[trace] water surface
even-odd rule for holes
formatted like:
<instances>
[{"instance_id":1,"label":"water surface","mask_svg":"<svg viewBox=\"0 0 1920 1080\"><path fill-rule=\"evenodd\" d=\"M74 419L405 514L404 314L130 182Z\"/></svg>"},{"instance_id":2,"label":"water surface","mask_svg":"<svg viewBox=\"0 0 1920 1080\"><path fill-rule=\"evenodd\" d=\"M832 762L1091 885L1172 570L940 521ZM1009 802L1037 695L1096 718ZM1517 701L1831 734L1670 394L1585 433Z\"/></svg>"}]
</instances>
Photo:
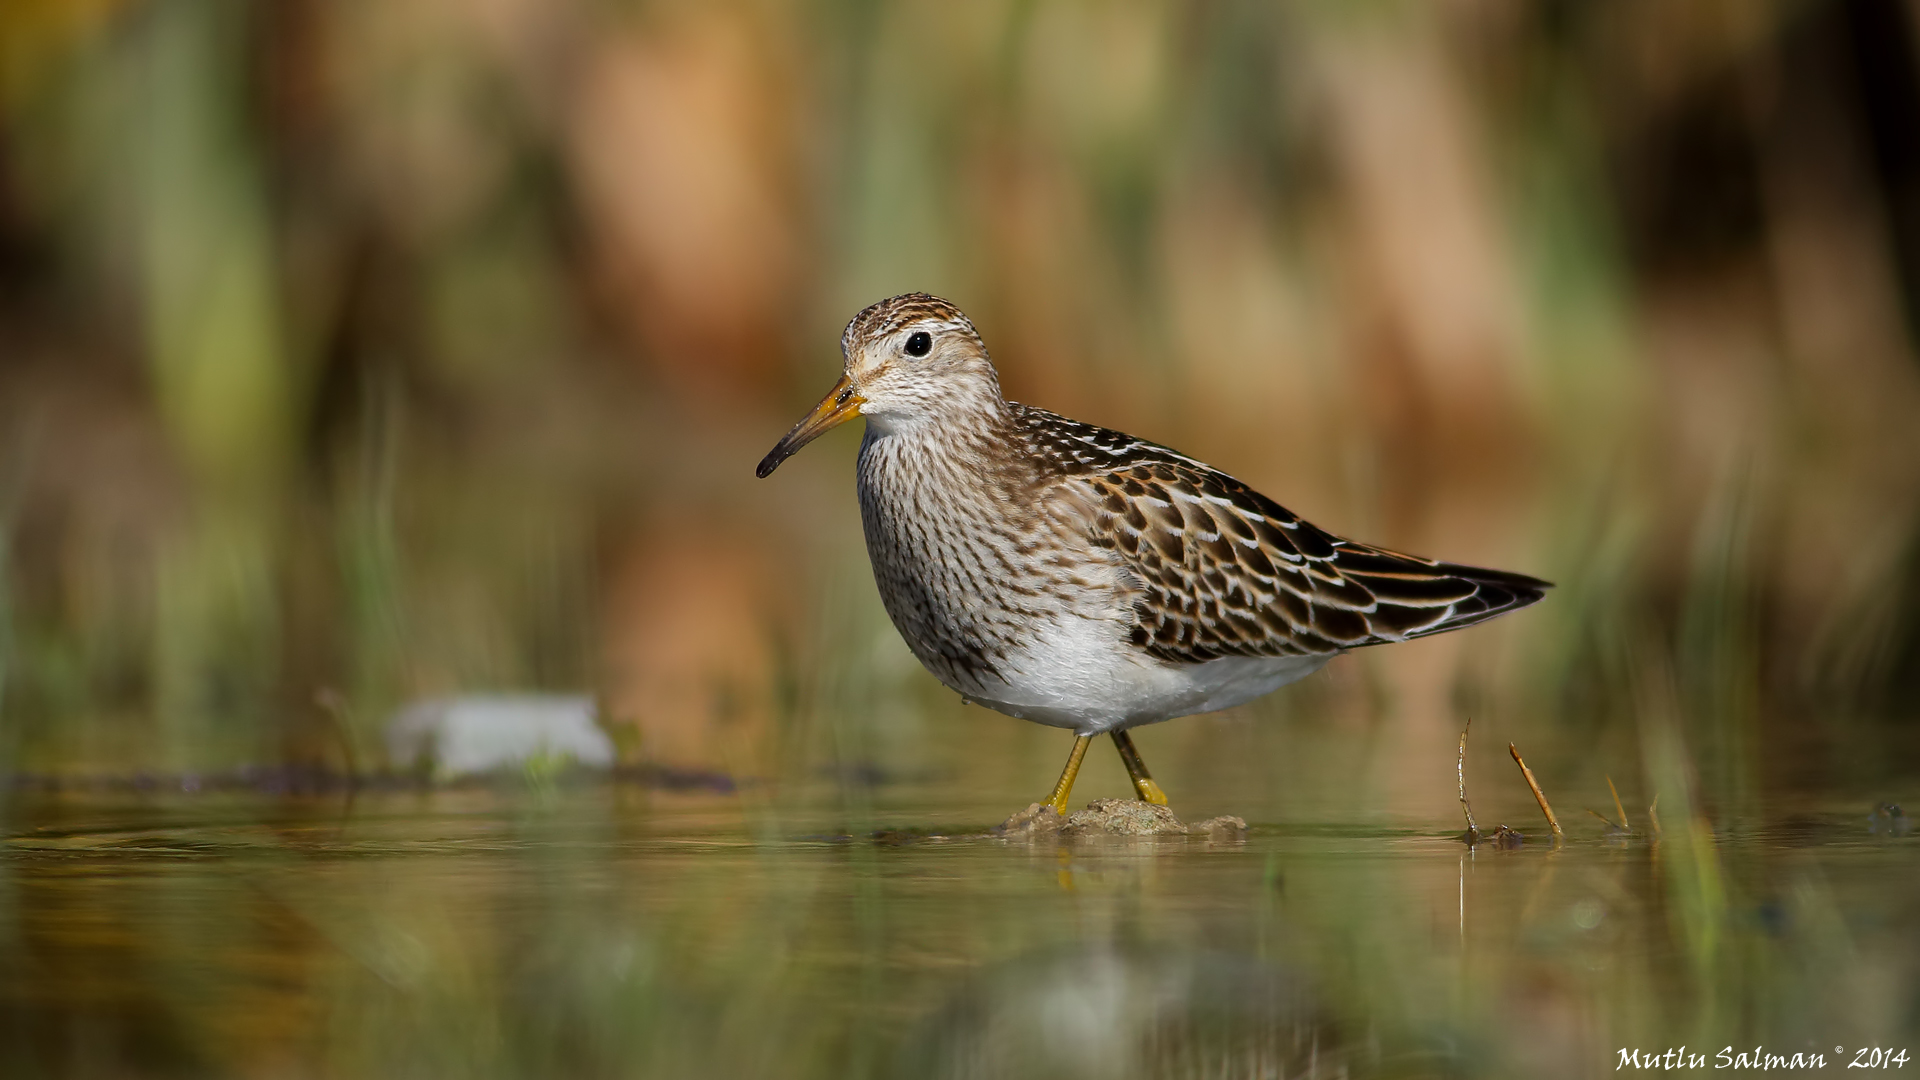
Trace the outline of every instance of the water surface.
<instances>
[{"instance_id":1,"label":"water surface","mask_svg":"<svg viewBox=\"0 0 1920 1080\"><path fill-rule=\"evenodd\" d=\"M1920 969L1920 837L1872 829L1865 814L1819 809L1770 827L1606 838L1589 828L1565 843L1470 849L1440 829L1256 823L1242 842L1185 837L1016 842L980 835L989 807L886 808L883 839L839 809L774 809L747 796L658 794L615 783L284 798L227 794L40 794L16 798L0 871L0 1063L8 1076L1580 1076L1614 1072L1621 1050L1820 1052L1835 1075L1860 1047L1920 1048L1915 972Z\"/></svg>"}]
</instances>

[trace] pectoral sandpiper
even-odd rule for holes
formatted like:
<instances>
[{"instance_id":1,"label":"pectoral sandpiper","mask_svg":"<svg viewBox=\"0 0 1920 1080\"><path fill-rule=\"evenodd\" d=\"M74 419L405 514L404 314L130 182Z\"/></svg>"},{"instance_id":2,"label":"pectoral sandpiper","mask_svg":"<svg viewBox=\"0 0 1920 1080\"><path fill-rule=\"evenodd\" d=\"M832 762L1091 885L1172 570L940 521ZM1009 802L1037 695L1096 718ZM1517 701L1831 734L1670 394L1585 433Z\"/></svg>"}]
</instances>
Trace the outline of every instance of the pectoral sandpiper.
<instances>
[{"instance_id":1,"label":"pectoral sandpiper","mask_svg":"<svg viewBox=\"0 0 1920 1080\"><path fill-rule=\"evenodd\" d=\"M1342 651L1458 629L1531 604L1550 586L1535 577L1406 555L1328 534L1219 470L1153 443L1006 400L983 342L969 319L951 303L926 294L906 294L876 303L853 317L843 333L844 374L816 408L775 445L755 470L763 479L810 440L858 414L868 420L856 467L866 542L883 605L914 655L943 683L974 702L1023 719L1075 731L1071 756L1047 804L1062 815L1087 746L1098 733L1112 736L1141 800L1166 803L1126 733L1131 727L1235 706L1313 673Z\"/></svg>"}]
</instances>

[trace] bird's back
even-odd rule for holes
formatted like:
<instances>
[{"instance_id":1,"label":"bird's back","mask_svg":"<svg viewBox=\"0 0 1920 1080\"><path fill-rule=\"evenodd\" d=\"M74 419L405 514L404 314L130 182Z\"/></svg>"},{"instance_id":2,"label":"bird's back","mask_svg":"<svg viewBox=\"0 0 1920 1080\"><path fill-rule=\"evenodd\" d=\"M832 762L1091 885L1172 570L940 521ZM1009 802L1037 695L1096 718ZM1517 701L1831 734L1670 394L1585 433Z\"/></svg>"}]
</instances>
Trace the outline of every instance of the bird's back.
<instances>
[{"instance_id":1,"label":"bird's back","mask_svg":"<svg viewBox=\"0 0 1920 1080\"><path fill-rule=\"evenodd\" d=\"M1225 656L1285 656L1325 653L1425 636L1471 625L1539 601L1549 584L1530 576L1418 557L1342 538L1320 529L1224 472L1174 451L1116 431L1079 423L1039 409L1019 408L1038 454L1062 465L1065 482L1084 485L1094 502L1091 542L1116 550L1139 586L1129 638L1138 647L1172 662L1202 663Z\"/></svg>"}]
</instances>

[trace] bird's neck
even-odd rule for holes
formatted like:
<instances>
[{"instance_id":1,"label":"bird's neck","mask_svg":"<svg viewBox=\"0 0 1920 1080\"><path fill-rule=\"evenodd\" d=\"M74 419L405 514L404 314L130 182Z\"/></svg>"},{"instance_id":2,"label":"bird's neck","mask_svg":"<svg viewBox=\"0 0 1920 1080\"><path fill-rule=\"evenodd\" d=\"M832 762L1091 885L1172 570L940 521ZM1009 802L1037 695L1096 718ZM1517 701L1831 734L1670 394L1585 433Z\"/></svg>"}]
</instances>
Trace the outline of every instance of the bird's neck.
<instances>
[{"instance_id":1,"label":"bird's neck","mask_svg":"<svg viewBox=\"0 0 1920 1080\"><path fill-rule=\"evenodd\" d=\"M872 470L870 479L884 483L939 474L944 484L963 489L985 486L1004 487L1021 464L1015 407L996 394L972 395L941 403L943 407L906 414L870 414L862 449L862 459Z\"/></svg>"},{"instance_id":2,"label":"bird's neck","mask_svg":"<svg viewBox=\"0 0 1920 1080\"><path fill-rule=\"evenodd\" d=\"M914 440L950 441L964 443L980 438L992 439L1004 437L1014 424L1013 407L993 385L951 387L940 394L916 400L908 409L875 411L866 414L869 431L880 437L898 437Z\"/></svg>"}]
</instances>

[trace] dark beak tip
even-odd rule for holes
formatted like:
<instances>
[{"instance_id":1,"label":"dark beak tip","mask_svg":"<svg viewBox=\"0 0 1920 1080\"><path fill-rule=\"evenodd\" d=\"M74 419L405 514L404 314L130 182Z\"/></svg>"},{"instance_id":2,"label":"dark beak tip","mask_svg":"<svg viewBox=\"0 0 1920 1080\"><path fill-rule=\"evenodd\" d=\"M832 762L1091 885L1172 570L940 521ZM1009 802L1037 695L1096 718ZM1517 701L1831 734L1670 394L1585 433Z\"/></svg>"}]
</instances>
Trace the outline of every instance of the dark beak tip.
<instances>
[{"instance_id":1,"label":"dark beak tip","mask_svg":"<svg viewBox=\"0 0 1920 1080\"><path fill-rule=\"evenodd\" d=\"M756 478L763 479L769 476L791 455L791 451L788 447L785 439L777 445L756 465L755 472Z\"/></svg>"}]
</instances>

